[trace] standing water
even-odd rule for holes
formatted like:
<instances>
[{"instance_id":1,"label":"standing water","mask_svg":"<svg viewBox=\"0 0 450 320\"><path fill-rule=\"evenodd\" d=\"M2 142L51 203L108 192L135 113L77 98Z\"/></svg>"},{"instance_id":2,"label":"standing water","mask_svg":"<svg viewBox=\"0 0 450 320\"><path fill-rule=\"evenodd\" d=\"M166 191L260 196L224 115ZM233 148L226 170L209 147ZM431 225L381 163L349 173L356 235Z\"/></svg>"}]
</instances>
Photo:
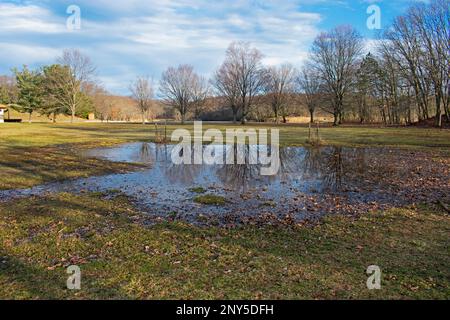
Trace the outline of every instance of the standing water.
<instances>
[{"instance_id":1,"label":"standing water","mask_svg":"<svg viewBox=\"0 0 450 320\"><path fill-rule=\"evenodd\" d=\"M130 197L134 203L152 218L157 219L169 216L191 222L207 221L216 223L241 222L259 218L292 219L296 221L307 219L314 219L326 213L355 213L362 210L376 209L388 205L399 205L408 203L412 200L420 201L420 197L411 198L411 192L404 183L398 183L400 179L413 179L408 162L411 152L376 148L356 148L334 147L313 148L291 147L280 148L280 157L281 165L278 174L273 176L260 176L260 165L247 164L199 165L175 165L171 160L172 145L162 145L150 143L132 143L110 148L95 149L84 152L84 157L94 157L116 162L142 163L149 166L145 169L128 173L93 177L48 184L24 190L13 190L0 192L0 199L12 196L38 195L57 192L71 192L75 193L83 191L98 192L118 191ZM224 204L214 206L197 203L194 199L200 194L219 196L225 200ZM218 145L214 153L226 155L234 150ZM247 146L247 151L258 146ZM415 159L420 161L420 155Z\"/></svg>"}]
</instances>

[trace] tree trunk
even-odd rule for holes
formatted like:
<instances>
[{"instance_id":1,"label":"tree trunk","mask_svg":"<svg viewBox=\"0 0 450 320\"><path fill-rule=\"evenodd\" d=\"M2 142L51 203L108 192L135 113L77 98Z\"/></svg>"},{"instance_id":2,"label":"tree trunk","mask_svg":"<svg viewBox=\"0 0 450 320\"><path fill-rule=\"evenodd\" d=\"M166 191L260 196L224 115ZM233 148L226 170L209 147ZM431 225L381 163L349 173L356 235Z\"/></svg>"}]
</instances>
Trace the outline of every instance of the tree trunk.
<instances>
[{"instance_id":1,"label":"tree trunk","mask_svg":"<svg viewBox=\"0 0 450 320\"><path fill-rule=\"evenodd\" d=\"M446 98L445 97L443 98L444 108L445 113L447 122L450 122L450 107L449 109L450 103L450 84L449 87L449 91Z\"/></svg>"},{"instance_id":2,"label":"tree trunk","mask_svg":"<svg viewBox=\"0 0 450 320\"><path fill-rule=\"evenodd\" d=\"M145 125L146 124L145 117L145 112L142 112L142 124Z\"/></svg>"},{"instance_id":3,"label":"tree trunk","mask_svg":"<svg viewBox=\"0 0 450 320\"><path fill-rule=\"evenodd\" d=\"M247 108L246 101L246 95L243 95L242 98L242 113L241 124L244 125L245 125L247 113L246 115Z\"/></svg>"},{"instance_id":4,"label":"tree trunk","mask_svg":"<svg viewBox=\"0 0 450 320\"><path fill-rule=\"evenodd\" d=\"M444 105L444 109L447 121L448 122L450 122L450 112L448 106L449 105ZM8 114L9 116L9 113Z\"/></svg>"},{"instance_id":5,"label":"tree trunk","mask_svg":"<svg viewBox=\"0 0 450 320\"><path fill-rule=\"evenodd\" d=\"M341 97L337 97L334 103L334 109L333 113L334 117L334 121L333 126L337 126L341 124L342 119L341 115L342 105L342 99Z\"/></svg>"},{"instance_id":6,"label":"tree trunk","mask_svg":"<svg viewBox=\"0 0 450 320\"><path fill-rule=\"evenodd\" d=\"M343 118L342 111L339 111L338 116L338 125L341 125L343 121Z\"/></svg>"},{"instance_id":7,"label":"tree trunk","mask_svg":"<svg viewBox=\"0 0 450 320\"><path fill-rule=\"evenodd\" d=\"M335 110L333 114L334 119L333 126L338 126L338 112Z\"/></svg>"},{"instance_id":8,"label":"tree trunk","mask_svg":"<svg viewBox=\"0 0 450 320\"><path fill-rule=\"evenodd\" d=\"M450 113L448 109L449 108L445 108L445 114L446 122L450 122ZM9 114L8 115L9 117Z\"/></svg>"},{"instance_id":9,"label":"tree trunk","mask_svg":"<svg viewBox=\"0 0 450 320\"><path fill-rule=\"evenodd\" d=\"M309 110L310 112L310 123L314 123L314 111L313 110Z\"/></svg>"},{"instance_id":10,"label":"tree trunk","mask_svg":"<svg viewBox=\"0 0 450 320\"><path fill-rule=\"evenodd\" d=\"M436 94L436 114L435 125L438 127L442 127L442 123L441 108L441 97L439 93L437 96Z\"/></svg>"},{"instance_id":11,"label":"tree trunk","mask_svg":"<svg viewBox=\"0 0 450 320\"><path fill-rule=\"evenodd\" d=\"M29 115L29 122L31 125L32 122L32 118L31 120L32 114L32 112L30 112Z\"/></svg>"},{"instance_id":12,"label":"tree trunk","mask_svg":"<svg viewBox=\"0 0 450 320\"><path fill-rule=\"evenodd\" d=\"M410 105L408 105L407 118L407 124L412 124L412 117Z\"/></svg>"},{"instance_id":13,"label":"tree trunk","mask_svg":"<svg viewBox=\"0 0 450 320\"><path fill-rule=\"evenodd\" d=\"M245 110L243 107L243 112L241 120L241 124L244 125L246 124L246 117Z\"/></svg>"},{"instance_id":14,"label":"tree trunk","mask_svg":"<svg viewBox=\"0 0 450 320\"><path fill-rule=\"evenodd\" d=\"M76 109L72 108L71 119L71 123L74 123L75 114L75 110Z\"/></svg>"},{"instance_id":15,"label":"tree trunk","mask_svg":"<svg viewBox=\"0 0 450 320\"><path fill-rule=\"evenodd\" d=\"M53 116L53 123L56 123L56 114L54 111Z\"/></svg>"}]
</instances>

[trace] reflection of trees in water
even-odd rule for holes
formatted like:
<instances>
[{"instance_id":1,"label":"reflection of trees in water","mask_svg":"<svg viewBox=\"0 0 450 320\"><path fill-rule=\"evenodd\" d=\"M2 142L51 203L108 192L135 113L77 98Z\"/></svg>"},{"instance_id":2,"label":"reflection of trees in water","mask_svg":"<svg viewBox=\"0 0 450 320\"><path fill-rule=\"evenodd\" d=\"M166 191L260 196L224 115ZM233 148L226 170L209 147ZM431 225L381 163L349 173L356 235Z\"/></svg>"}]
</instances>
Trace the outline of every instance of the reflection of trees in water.
<instances>
[{"instance_id":1,"label":"reflection of trees in water","mask_svg":"<svg viewBox=\"0 0 450 320\"><path fill-rule=\"evenodd\" d=\"M265 146L261 145L257 146L245 145L243 148L245 160L243 164L225 164L217 169L216 174L220 181L226 185L232 187L237 190L241 190L245 192L248 188L260 185L266 185L272 183L280 178L281 172L283 170L283 162L280 160L280 171L275 175L264 176L260 174L263 167L269 167L271 164L262 164L258 160L258 152L263 152L269 157L275 151L270 149L272 146ZM238 149L236 146L232 147L229 146L226 150L226 157L236 160ZM283 158L283 154L285 154L287 150L280 148L279 153L280 158ZM285 162L284 166L288 165Z\"/></svg>"},{"instance_id":2,"label":"reflection of trees in water","mask_svg":"<svg viewBox=\"0 0 450 320\"><path fill-rule=\"evenodd\" d=\"M322 182L324 188L327 189L337 190L341 190L343 186L344 175L345 175L347 167L344 161L345 157L343 156L341 147L335 147L331 152L327 154L323 157L321 162L323 170L322 169L321 173L323 177Z\"/></svg>"},{"instance_id":3,"label":"reflection of trees in water","mask_svg":"<svg viewBox=\"0 0 450 320\"><path fill-rule=\"evenodd\" d=\"M149 143L142 143L140 147L139 154L140 161L144 162L145 163L152 162L153 158L152 152L151 151L151 147Z\"/></svg>"},{"instance_id":4,"label":"reflection of trees in water","mask_svg":"<svg viewBox=\"0 0 450 320\"><path fill-rule=\"evenodd\" d=\"M280 170L276 176L260 176L261 164L253 165L249 164L249 149L247 146L246 151L246 164L238 165L225 165L217 170L217 175L224 184L244 189L250 186L265 183L270 183L276 180L286 181L287 182L296 179L307 181L314 179L320 182L324 190L341 190L345 185L352 184L356 184L362 181L365 173L366 167L365 159L367 150L358 148L326 147L328 148L299 148L289 147L280 149ZM229 148L228 152L234 151Z\"/></svg>"},{"instance_id":5,"label":"reflection of trees in water","mask_svg":"<svg viewBox=\"0 0 450 320\"><path fill-rule=\"evenodd\" d=\"M176 165L171 163L163 169L163 172L167 178L170 183L182 183L188 185L192 184L201 173L203 170L202 166L198 165Z\"/></svg>"},{"instance_id":6,"label":"reflection of trees in water","mask_svg":"<svg viewBox=\"0 0 450 320\"><path fill-rule=\"evenodd\" d=\"M303 148L296 148L288 147L286 148L281 148L279 152L280 156L280 167L279 176L283 179L289 179L300 178L302 174L303 158Z\"/></svg>"},{"instance_id":7,"label":"reflection of trees in water","mask_svg":"<svg viewBox=\"0 0 450 320\"><path fill-rule=\"evenodd\" d=\"M174 165L170 159L171 149L166 151L168 155L168 160L159 164L159 168L171 183L177 183L192 184L200 176L208 177L208 180L213 181L217 180L221 184L227 187L233 188L237 190L245 190L252 186L270 182L278 178L275 176L260 176L262 164L253 164L257 159L258 146L240 145L235 145L234 147L228 146L219 146L213 151L217 154L221 154L225 164L209 165L205 164L201 165ZM236 164L239 152L242 152L243 160L243 164ZM234 159L234 164L227 164L225 159Z\"/></svg>"},{"instance_id":8,"label":"reflection of trees in water","mask_svg":"<svg viewBox=\"0 0 450 320\"><path fill-rule=\"evenodd\" d=\"M353 184L357 184L361 181L366 170L366 156L367 150L362 148L326 147L328 148L309 148L305 149L304 165L303 168L305 175L311 176L321 180L323 188L329 190L340 190L346 185Z\"/></svg>"},{"instance_id":9,"label":"reflection of trees in water","mask_svg":"<svg viewBox=\"0 0 450 320\"><path fill-rule=\"evenodd\" d=\"M249 187L272 183L277 180L289 181L294 179L305 180L316 180L320 182L324 190L340 190L346 185L356 185L364 180L366 169L367 149L357 148L328 147L320 148L299 148L291 147L279 149L280 161L280 170L277 176L260 176L262 164L253 164L252 158L257 150L267 146L240 146L245 160L243 164L203 165L176 165L172 163L171 156L172 146L162 145L152 145L143 143L140 150L140 158L157 163L159 169L167 179L169 183L181 183L190 185L202 175L213 181L217 179L222 185L241 191L246 191ZM236 144L234 147L229 146L219 147L214 151L223 154L224 160L233 155L236 162L239 148Z\"/></svg>"},{"instance_id":10,"label":"reflection of trees in water","mask_svg":"<svg viewBox=\"0 0 450 320\"><path fill-rule=\"evenodd\" d=\"M224 185L239 190L246 191L248 187L260 178L260 165L256 164L250 164L252 155L255 151L257 152L257 146L239 145L228 146L223 147L223 152L226 160L227 158L230 163L230 159L234 159L234 164L228 163L218 166L215 174ZM238 153L241 152L244 159L244 164L237 164ZM255 147L256 149L250 149ZM252 159L253 162L256 159Z\"/></svg>"},{"instance_id":11,"label":"reflection of trees in water","mask_svg":"<svg viewBox=\"0 0 450 320\"><path fill-rule=\"evenodd\" d=\"M162 145L156 145L155 150L155 158L159 169L164 176L165 176L169 183L181 183L189 185L199 176L202 171L202 166L198 165L177 165L172 162L171 155L172 150L173 146L166 145L160 144Z\"/></svg>"},{"instance_id":12,"label":"reflection of trees in water","mask_svg":"<svg viewBox=\"0 0 450 320\"><path fill-rule=\"evenodd\" d=\"M144 163L153 163L155 160L154 148L155 148L153 144L149 143L140 143L138 150L134 151L132 155L131 156L132 160L137 162Z\"/></svg>"},{"instance_id":13,"label":"reflection of trees in water","mask_svg":"<svg viewBox=\"0 0 450 320\"><path fill-rule=\"evenodd\" d=\"M165 144L154 144L155 154L155 161L159 163L167 163L171 161L171 148L173 148Z\"/></svg>"}]
</instances>

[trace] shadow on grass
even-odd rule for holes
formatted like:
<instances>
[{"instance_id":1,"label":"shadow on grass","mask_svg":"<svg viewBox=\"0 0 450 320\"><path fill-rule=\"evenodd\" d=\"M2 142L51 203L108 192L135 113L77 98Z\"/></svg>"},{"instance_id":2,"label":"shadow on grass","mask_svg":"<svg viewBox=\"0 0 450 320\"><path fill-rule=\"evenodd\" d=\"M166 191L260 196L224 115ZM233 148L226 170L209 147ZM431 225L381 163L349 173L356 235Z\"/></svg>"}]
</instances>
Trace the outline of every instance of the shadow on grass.
<instances>
[{"instance_id":1,"label":"shadow on grass","mask_svg":"<svg viewBox=\"0 0 450 320\"><path fill-rule=\"evenodd\" d=\"M81 266L81 290L69 290L67 287L67 281L70 275L65 267L61 267L50 270L36 264L26 263L10 255L3 250L0 250L0 284L2 287L0 299L33 300L49 300L72 299L88 299L92 296L93 299L122 299L127 300L131 299L122 289L120 286L114 286L100 285L96 277L93 278L88 275L83 274L83 266Z\"/></svg>"},{"instance_id":2,"label":"shadow on grass","mask_svg":"<svg viewBox=\"0 0 450 320\"><path fill-rule=\"evenodd\" d=\"M0 256L3 261L0 265L0 270L1 274L0 279L4 279L0 283L4 281L6 282L2 284L3 290L8 287L12 297L2 297L2 299L9 299L13 298L26 299L54 299L69 295L66 285L67 277L63 271L61 271L61 276L57 276L54 272L49 271L35 265L26 264L12 256L8 255L4 250L0 250Z\"/></svg>"},{"instance_id":3,"label":"shadow on grass","mask_svg":"<svg viewBox=\"0 0 450 320\"><path fill-rule=\"evenodd\" d=\"M0 160L0 165L3 175L0 181L0 190L9 190L22 188L26 188L42 183L86 176L120 172L136 169L140 166L128 163L112 162L97 158L85 158L78 154L73 149L66 147L53 147L29 148L20 147L16 148L7 148L2 150L3 156Z\"/></svg>"}]
</instances>

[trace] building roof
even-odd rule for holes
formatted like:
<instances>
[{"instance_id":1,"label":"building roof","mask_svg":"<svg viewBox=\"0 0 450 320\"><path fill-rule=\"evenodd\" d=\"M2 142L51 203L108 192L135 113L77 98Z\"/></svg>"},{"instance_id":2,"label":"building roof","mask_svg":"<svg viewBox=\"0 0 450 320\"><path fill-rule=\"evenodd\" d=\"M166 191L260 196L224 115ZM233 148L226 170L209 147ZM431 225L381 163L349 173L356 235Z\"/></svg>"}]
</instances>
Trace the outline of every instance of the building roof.
<instances>
[{"instance_id":1,"label":"building roof","mask_svg":"<svg viewBox=\"0 0 450 320\"><path fill-rule=\"evenodd\" d=\"M0 104L0 109L7 110L8 109L6 105Z\"/></svg>"}]
</instances>

